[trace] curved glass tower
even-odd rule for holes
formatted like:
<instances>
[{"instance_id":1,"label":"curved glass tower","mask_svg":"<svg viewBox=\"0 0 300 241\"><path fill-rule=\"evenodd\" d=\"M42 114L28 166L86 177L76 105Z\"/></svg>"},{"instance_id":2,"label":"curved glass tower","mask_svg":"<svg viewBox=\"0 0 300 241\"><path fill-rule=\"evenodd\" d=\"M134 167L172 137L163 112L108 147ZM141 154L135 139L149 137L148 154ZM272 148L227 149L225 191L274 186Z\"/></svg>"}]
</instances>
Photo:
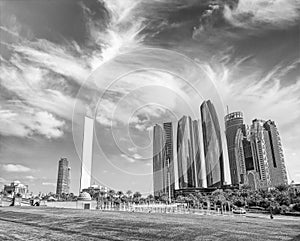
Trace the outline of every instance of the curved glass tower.
<instances>
[{"instance_id":1,"label":"curved glass tower","mask_svg":"<svg viewBox=\"0 0 300 241\"><path fill-rule=\"evenodd\" d=\"M204 147L204 153L205 159L206 169L207 187L221 187L224 183L224 165L222 145L220 127L216 111L213 105L209 99L208 101L204 101L200 107L201 118L202 122L203 141Z\"/></svg>"},{"instance_id":2,"label":"curved glass tower","mask_svg":"<svg viewBox=\"0 0 300 241\"><path fill-rule=\"evenodd\" d=\"M164 143L163 133L163 129L160 125L154 125L153 136L153 179L154 197L158 197L165 192L165 188L163 170L164 165L163 161L164 157L163 147Z\"/></svg>"},{"instance_id":3,"label":"curved glass tower","mask_svg":"<svg viewBox=\"0 0 300 241\"><path fill-rule=\"evenodd\" d=\"M173 142L173 126L171 122L167 122L162 125L157 124L154 126L153 139L153 178L154 196L158 197L164 194L170 197L174 196L175 183L174 170Z\"/></svg>"},{"instance_id":4,"label":"curved glass tower","mask_svg":"<svg viewBox=\"0 0 300 241\"><path fill-rule=\"evenodd\" d=\"M241 129L242 131L243 132L239 134L245 135L245 127L243 121L243 113L241 112L234 112L225 116L225 125L226 131L225 129L226 135L228 152L229 160L230 171L232 184L234 185L238 185L241 183L240 168L241 163L239 163L239 160L236 155L235 150L235 149L237 145L236 140L237 142L236 136ZM242 138L242 136L239 137Z\"/></svg>"},{"instance_id":5,"label":"curved glass tower","mask_svg":"<svg viewBox=\"0 0 300 241\"><path fill-rule=\"evenodd\" d=\"M191 187L196 187L195 171L194 150L193 129L191 117L184 116L178 121L177 138L177 154L178 166L179 188L181 189Z\"/></svg>"}]
</instances>

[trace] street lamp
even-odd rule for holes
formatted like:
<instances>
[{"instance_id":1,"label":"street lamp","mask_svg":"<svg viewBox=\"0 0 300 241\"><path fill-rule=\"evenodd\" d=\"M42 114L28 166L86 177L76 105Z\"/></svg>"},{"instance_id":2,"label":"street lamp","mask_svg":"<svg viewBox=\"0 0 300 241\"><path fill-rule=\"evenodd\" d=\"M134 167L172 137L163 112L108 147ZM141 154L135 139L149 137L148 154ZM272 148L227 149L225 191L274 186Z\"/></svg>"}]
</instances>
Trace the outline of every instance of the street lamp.
<instances>
[{"instance_id":1,"label":"street lamp","mask_svg":"<svg viewBox=\"0 0 300 241\"><path fill-rule=\"evenodd\" d=\"M171 202L171 189L170 184L171 186L170 171L170 158L168 155L167 162L167 168L168 166L167 173L168 189L168 201L170 205Z\"/></svg>"},{"instance_id":2,"label":"street lamp","mask_svg":"<svg viewBox=\"0 0 300 241\"><path fill-rule=\"evenodd\" d=\"M270 207L270 219L271 219L275 218L273 216L273 210L274 198L273 197L269 200L271 200Z\"/></svg>"}]
</instances>

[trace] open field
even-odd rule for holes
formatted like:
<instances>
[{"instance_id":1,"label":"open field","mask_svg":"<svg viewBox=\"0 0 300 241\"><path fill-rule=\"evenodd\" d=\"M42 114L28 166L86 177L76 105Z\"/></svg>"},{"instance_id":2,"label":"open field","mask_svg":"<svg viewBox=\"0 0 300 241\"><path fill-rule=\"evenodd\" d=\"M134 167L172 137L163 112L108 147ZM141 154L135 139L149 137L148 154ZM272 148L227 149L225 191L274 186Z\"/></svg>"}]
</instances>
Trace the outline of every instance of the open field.
<instances>
[{"instance_id":1,"label":"open field","mask_svg":"<svg viewBox=\"0 0 300 241\"><path fill-rule=\"evenodd\" d=\"M296 240L300 240L300 219L289 219L275 218L273 221L265 217L251 216L247 217L243 216L204 216L192 214L169 214L147 213L107 212L84 210L75 210L35 207L2 207L0 210L0 240L91 240L201 240Z\"/></svg>"}]
</instances>

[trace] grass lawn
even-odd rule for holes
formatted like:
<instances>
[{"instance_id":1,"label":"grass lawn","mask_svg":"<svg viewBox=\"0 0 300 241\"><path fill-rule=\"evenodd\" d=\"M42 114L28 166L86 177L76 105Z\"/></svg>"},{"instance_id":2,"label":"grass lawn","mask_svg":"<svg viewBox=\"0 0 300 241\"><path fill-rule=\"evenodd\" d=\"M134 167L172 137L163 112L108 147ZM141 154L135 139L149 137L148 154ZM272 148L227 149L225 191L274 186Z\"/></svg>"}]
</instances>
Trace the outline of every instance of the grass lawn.
<instances>
[{"instance_id":1,"label":"grass lawn","mask_svg":"<svg viewBox=\"0 0 300 241\"><path fill-rule=\"evenodd\" d=\"M300 219L286 219L276 218L272 220L265 218L258 217L232 216L205 216L193 214L168 214L146 213L136 213L82 210L73 210L38 207L2 207L0 210L0 240L77 240L178 240L182 241L187 240L273 240L300 240Z\"/></svg>"}]
</instances>

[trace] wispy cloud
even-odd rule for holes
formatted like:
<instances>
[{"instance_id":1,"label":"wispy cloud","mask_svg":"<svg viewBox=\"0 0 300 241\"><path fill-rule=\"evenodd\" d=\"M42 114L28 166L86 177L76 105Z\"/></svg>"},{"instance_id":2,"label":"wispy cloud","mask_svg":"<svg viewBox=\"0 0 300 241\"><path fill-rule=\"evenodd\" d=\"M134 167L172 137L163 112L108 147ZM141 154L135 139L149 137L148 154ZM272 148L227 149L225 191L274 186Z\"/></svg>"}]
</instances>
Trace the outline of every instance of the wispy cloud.
<instances>
[{"instance_id":1,"label":"wispy cloud","mask_svg":"<svg viewBox=\"0 0 300 241\"><path fill-rule=\"evenodd\" d=\"M127 51L140 45L144 37L140 33L144 26L143 19L134 17L133 15L139 4L137 1L105 1L105 5L109 14L109 21L105 29L99 29L99 21L92 21L92 11L82 3L81 5L86 15L86 20L90 39L91 47L87 48L83 48L73 41L67 41L63 44L58 44L45 40L38 39L34 41L29 41L19 36L18 29L9 30L6 26L1 26L1 31L4 31L18 38L18 42L6 44L12 54L9 60L3 60L0 69L1 74L0 83L7 97L0 101L2 119L0 130L2 134L7 135L27 136L37 133L45 136L49 138L54 137L60 137L63 133L61 129L65 122L57 119L57 117L71 121L74 104L83 101L74 97L80 86L84 82L91 72L104 62L112 58L123 51ZM98 122L106 126L116 123L107 116L103 115L97 117ZM15 96L14 101L17 100L19 107L11 104L7 105L7 101L12 101L11 96ZM15 19L16 25L20 25Z\"/></svg>"},{"instance_id":2,"label":"wispy cloud","mask_svg":"<svg viewBox=\"0 0 300 241\"><path fill-rule=\"evenodd\" d=\"M120 157L126 160L131 163L137 162L136 161L136 159L128 156L125 154L121 154Z\"/></svg>"},{"instance_id":3,"label":"wispy cloud","mask_svg":"<svg viewBox=\"0 0 300 241\"><path fill-rule=\"evenodd\" d=\"M285 28L292 25L296 24L299 20L300 2L297 0L278 0L274 1L264 0L239 0L237 7L231 8L225 4L224 13L224 17L233 25L237 27L248 28Z\"/></svg>"},{"instance_id":4,"label":"wispy cloud","mask_svg":"<svg viewBox=\"0 0 300 241\"><path fill-rule=\"evenodd\" d=\"M99 123L105 126L115 126L118 124L134 127L142 131L149 127L148 121L152 118L157 118L166 114L167 110L171 110L176 107L180 108L182 103L188 104L188 98L187 94L183 89L188 85L184 81L176 77L171 74L153 70L147 70L140 72L135 72L122 78L110 85L110 89L103 94L100 99L95 99L89 107L96 110L96 118ZM178 97L178 95L185 100L178 104ZM168 95L168 99L164 97Z\"/></svg>"},{"instance_id":5,"label":"wispy cloud","mask_svg":"<svg viewBox=\"0 0 300 241\"><path fill-rule=\"evenodd\" d=\"M91 41L101 47L101 61L94 58L91 65L95 67L101 63L110 60L118 54L131 49L139 46L144 39L145 35L141 33L145 25L143 17L139 16L136 14L142 1L121 0L105 0L104 2L109 14L110 18L109 22L105 31L99 31L99 25L102 25L98 21L88 21L90 31ZM91 18L91 13L86 7L86 16L88 20ZM99 56L99 52L95 56Z\"/></svg>"},{"instance_id":6,"label":"wispy cloud","mask_svg":"<svg viewBox=\"0 0 300 241\"><path fill-rule=\"evenodd\" d=\"M7 136L14 135L12 136L24 137L31 136L37 134L44 136L48 138L57 138L63 136L63 127L65 123L64 121L57 120L52 114L45 111L36 111L32 108L23 105L19 106L21 105L8 108L4 108L0 106L0 134Z\"/></svg>"},{"instance_id":7,"label":"wispy cloud","mask_svg":"<svg viewBox=\"0 0 300 241\"><path fill-rule=\"evenodd\" d=\"M47 182L43 182L42 185L47 186L51 186L55 187L56 185L56 183Z\"/></svg>"},{"instance_id":8,"label":"wispy cloud","mask_svg":"<svg viewBox=\"0 0 300 241\"><path fill-rule=\"evenodd\" d=\"M131 147L127 149L129 150L128 151L132 152L136 152L137 151L137 147Z\"/></svg>"},{"instance_id":9,"label":"wispy cloud","mask_svg":"<svg viewBox=\"0 0 300 241\"><path fill-rule=\"evenodd\" d=\"M37 178L31 175L27 176L25 176L25 179L32 181L36 179Z\"/></svg>"},{"instance_id":10,"label":"wispy cloud","mask_svg":"<svg viewBox=\"0 0 300 241\"><path fill-rule=\"evenodd\" d=\"M5 172L28 172L32 170L30 168L20 164L4 164L3 163L2 168Z\"/></svg>"},{"instance_id":11,"label":"wispy cloud","mask_svg":"<svg viewBox=\"0 0 300 241\"><path fill-rule=\"evenodd\" d=\"M3 184L8 184L10 182L4 178L0 177L0 183Z\"/></svg>"}]
</instances>

